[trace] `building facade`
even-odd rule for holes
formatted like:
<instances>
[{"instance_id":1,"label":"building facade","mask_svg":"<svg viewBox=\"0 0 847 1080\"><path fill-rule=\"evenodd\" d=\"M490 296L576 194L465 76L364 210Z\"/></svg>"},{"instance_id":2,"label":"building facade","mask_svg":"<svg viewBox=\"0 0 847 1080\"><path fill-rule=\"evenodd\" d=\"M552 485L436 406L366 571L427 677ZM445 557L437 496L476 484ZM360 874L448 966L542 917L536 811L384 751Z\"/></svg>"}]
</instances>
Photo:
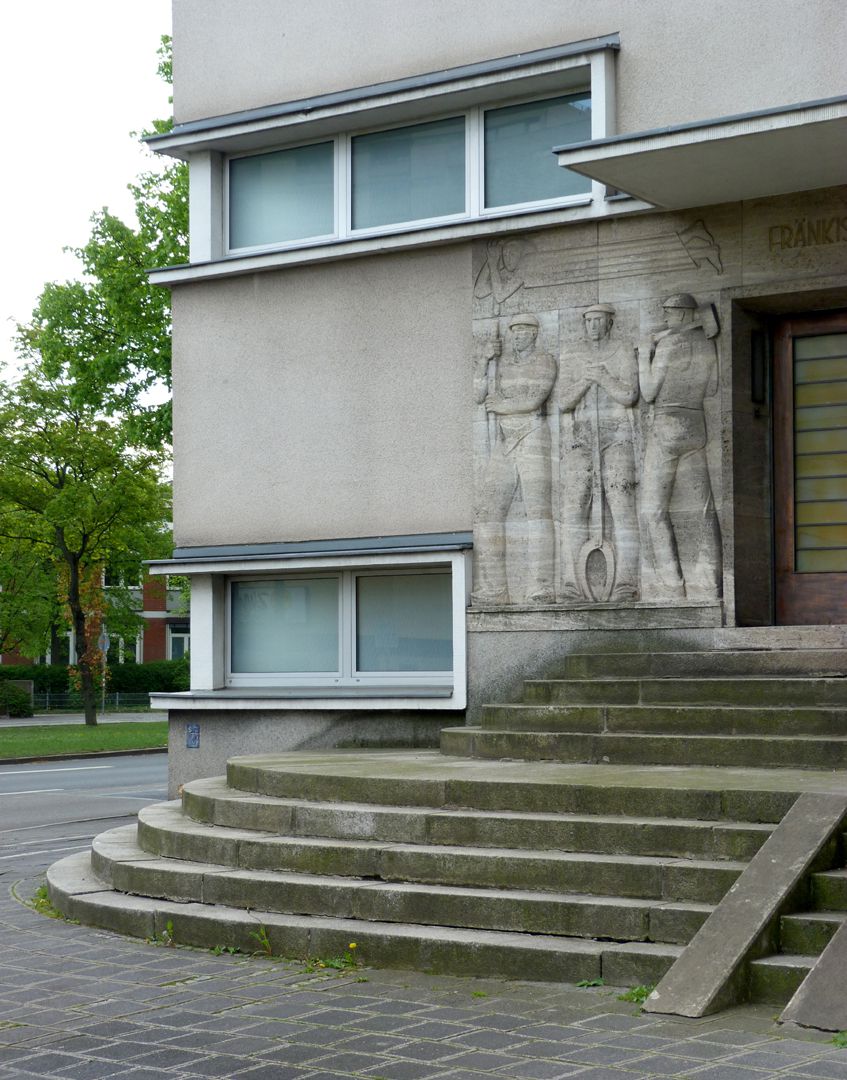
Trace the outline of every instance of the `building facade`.
<instances>
[{"instance_id":1,"label":"building facade","mask_svg":"<svg viewBox=\"0 0 847 1080\"><path fill-rule=\"evenodd\" d=\"M190 620L182 590L169 587L165 578L147 578L140 586L131 588L133 605L143 621L134 641L109 635L109 663L144 662L181 659L188 654L190 646ZM48 649L37 662L16 652L0 653L0 665L31 665L35 663L58 664L69 664L71 656L76 655L73 630L59 632L54 629Z\"/></svg>"},{"instance_id":2,"label":"building facade","mask_svg":"<svg viewBox=\"0 0 847 1080\"><path fill-rule=\"evenodd\" d=\"M642 647L670 641L709 645L734 628L847 623L847 97L839 51L847 20L840 0L626 4L616 0L540 0L521 12L499 0L480 6L446 1L330 0L312 8L285 0L175 0L174 13L175 127L150 144L191 164L191 262L152 274L174 296L175 554L152 570L191 575L192 690L156 698L170 714L172 784L220 771L232 753L341 745L432 745L441 728L473 719L485 701L513 699L525 677L550 674L567 653L599 649L622 633Z\"/></svg>"}]
</instances>

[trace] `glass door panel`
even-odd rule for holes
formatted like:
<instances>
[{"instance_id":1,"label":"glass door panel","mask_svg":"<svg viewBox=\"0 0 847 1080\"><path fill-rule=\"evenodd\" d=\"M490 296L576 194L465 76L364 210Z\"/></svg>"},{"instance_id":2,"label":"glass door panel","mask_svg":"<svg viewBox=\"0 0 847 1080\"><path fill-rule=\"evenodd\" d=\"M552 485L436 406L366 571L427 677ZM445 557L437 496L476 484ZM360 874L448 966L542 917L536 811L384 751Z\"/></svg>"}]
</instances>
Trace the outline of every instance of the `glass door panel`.
<instances>
[{"instance_id":1,"label":"glass door panel","mask_svg":"<svg viewBox=\"0 0 847 1080\"><path fill-rule=\"evenodd\" d=\"M827 623L847 620L847 312L790 319L781 324L776 336L774 376L774 454L775 472L777 621L784 623Z\"/></svg>"}]
</instances>

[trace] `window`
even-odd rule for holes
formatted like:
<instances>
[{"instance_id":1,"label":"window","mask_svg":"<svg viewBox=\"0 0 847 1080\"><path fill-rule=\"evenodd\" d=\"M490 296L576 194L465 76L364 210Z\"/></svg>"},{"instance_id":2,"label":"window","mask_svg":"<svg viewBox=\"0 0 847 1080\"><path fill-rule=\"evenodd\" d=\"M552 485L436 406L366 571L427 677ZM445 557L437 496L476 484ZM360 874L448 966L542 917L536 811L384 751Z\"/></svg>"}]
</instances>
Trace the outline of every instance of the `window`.
<instances>
[{"instance_id":1,"label":"window","mask_svg":"<svg viewBox=\"0 0 847 1080\"><path fill-rule=\"evenodd\" d=\"M485 207L488 208L557 199L590 191L590 180L561 167L550 151L552 146L591 139L591 95L572 95L486 110L484 115Z\"/></svg>"},{"instance_id":2,"label":"window","mask_svg":"<svg viewBox=\"0 0 847 1080\"><path fill-rule=\"evenodd\" d=\"M236 578L229 582L229 656L227 682L231 686L284 685L305 687L372 687L376 686L450 688L453 682L453 611L452 576L448 567L413 568L349 569L336 572Z\"/></svg>"},{"instance_id":3,"label":"window","mask_svg":"<svg viewBox=\"0 0 847 1080\"><path fill-rule=\"evenodd\" d=\"M591 181L558 165L552 147L591 138L591 94L587 91L490 107L474 106L461 114L374 131L337 135L333 140L229 158L226 171L228 194L228 251L235 252L289 246L329 239L345 239L407 227L477 219L493 214L590 201Z\"/></svg>"},{"instance_id":4,"label":"window","mask_svg":"<svg viewBox=\"0 0 847 1080\"><path fill-rule=\"evenodd\" d=\"M188 624L168 626L168 636L167 651L169 660L176 660L181 659L186 656L189 650L190 642L190 630Z\"/></svg>"},{"instance_id":5,"label":"window","mask_svg":"<svg viewBox=\"0 0 847 1080\"><path fill-rule=\"evenodd\" d=\"M428 123L356 136L351 141L352 229L359 229L424 219L432 219L464 213L466 204L465 118L461 116Z\"/></svg>"},{"instance_id":6,"label":"window","mask_svg":"<svg viewBox=\"0 0 847 1080\"><path fill-rule=\"evenodd\" d=\"M234 249L272 243L282 243L322 236L332 236L335 230L334 213L334 142L323 143L232 159L229 169L230 244Z\"/></svg>"}]
</instances>

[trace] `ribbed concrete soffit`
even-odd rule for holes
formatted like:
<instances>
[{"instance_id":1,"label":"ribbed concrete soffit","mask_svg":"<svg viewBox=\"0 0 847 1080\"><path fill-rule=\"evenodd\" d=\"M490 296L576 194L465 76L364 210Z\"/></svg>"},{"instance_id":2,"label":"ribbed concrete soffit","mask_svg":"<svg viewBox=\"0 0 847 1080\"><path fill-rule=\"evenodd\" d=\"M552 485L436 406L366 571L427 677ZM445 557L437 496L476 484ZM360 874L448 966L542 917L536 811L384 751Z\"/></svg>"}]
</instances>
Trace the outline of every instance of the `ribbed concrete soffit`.
<instances>
[{"instance_id":1,"label":"ribbed concrete soffit","mask_svg":"<svg viewBox=\"0 0 847 1080\"><path fill-rule=\"evenodd\" d=\"M847 178L847 95L638 133L617 136L554 149L561 165L664 209L680 209L757 198L841 185Z\"/></svg>"}]
</instances>

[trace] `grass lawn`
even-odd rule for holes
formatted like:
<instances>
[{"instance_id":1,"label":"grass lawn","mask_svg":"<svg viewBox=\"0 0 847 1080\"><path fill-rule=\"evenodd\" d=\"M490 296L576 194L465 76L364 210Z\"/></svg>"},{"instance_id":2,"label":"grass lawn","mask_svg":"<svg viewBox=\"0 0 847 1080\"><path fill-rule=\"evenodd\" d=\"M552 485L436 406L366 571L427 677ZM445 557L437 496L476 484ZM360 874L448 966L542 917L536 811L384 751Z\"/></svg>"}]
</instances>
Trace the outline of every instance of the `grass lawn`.
<instances>
[{"instance_id":1,"label":"grass lawn","mask_svg":"<svg viewBox=\"0 0 847 1080\"><path fill-rule=\"evenodd\" d=\"M94 727L89 727L82 723L23 727L0 727L0 759L46 756L61 754L73 755L93 751L108 751L155 748L167 745L167 721L153 721L149 722L101 723Z\"/></svg>"}]
</instances>

